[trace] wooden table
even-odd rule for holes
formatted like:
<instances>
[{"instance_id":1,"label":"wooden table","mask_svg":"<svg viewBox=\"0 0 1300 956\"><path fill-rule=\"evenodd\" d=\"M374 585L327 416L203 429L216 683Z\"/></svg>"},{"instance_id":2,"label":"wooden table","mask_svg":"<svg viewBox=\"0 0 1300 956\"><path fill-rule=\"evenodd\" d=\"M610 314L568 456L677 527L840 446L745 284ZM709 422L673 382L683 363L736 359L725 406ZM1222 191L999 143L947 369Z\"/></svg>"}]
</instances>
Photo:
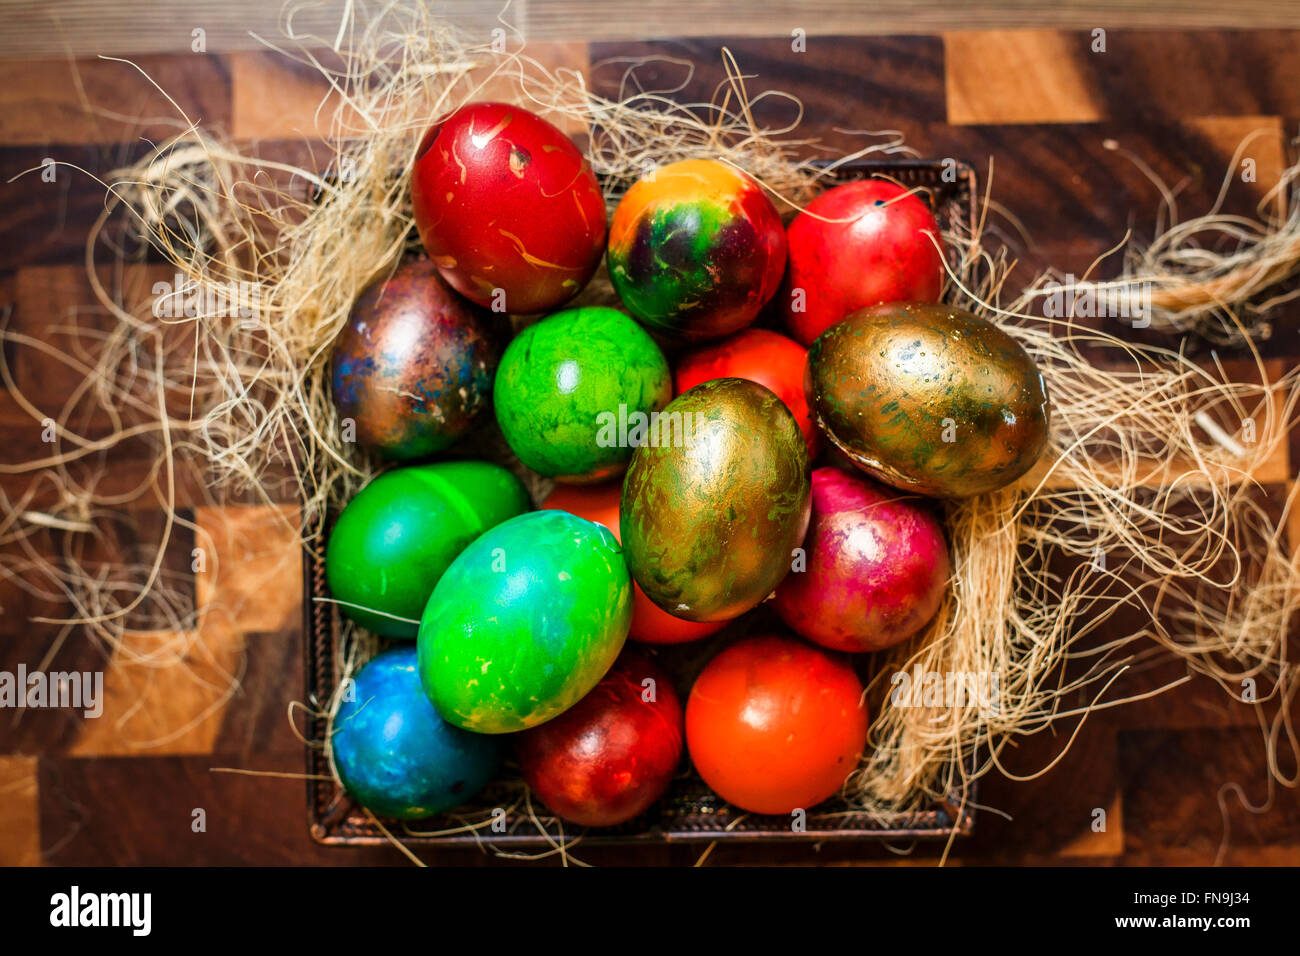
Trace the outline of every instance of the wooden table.
<instances>
[{"instance_id":1,"label":"wooden table","mask_svg":"<svg viewBox=\"0 0 1300 956\"><path fill-rule=\"evenodd\" d=\"M1185 29L1172 13L1153 23L1138 5L1114 4L1096 23L1107 30L1105 53L1094 52L1090 13L1072 5L1058 22L1016 4L982 4L941 21L933 4L885 4L884 19L869 19L833 3L807 23L806 53L792 50L792 29L806 27L799 14L736 15L734 33L715 3L660 21L712 25L728 35L645 41L649 4L612 5L597 27L562 4L532 4L534 54L585 70L607 90L621 67L590 67L610 58L665 53L698 64L683 99L708 99L722 74L718 50L725 42L752 81L798 94L808 111L803 131L839 148L856 148L855 130L898 129L923 156L964 158L985 175L993 162L995 198L1016 215L1032 246L1003 222L1030 270L1048 263L1077 274L1130 227L1149 236L1161 196L1129 154L1180 189L1179 210L1192 216L1209 207L1240 141L1251 133L1256 182L1233 181L1225 208L1247 214L1294 156L1292 138L1300 118L1300 36L1289 5L1253 5L1231 15L1217 3L1181 7L1191 25L1234 25L1254 11L1263 30ZM202 643L187 648L156 614L140 614L132 650L172 647L185 666L150 669L28 618L60 614L60 607L0 581L0 669L36 668L56 645L49 670L106 669L107 704L98 721L61 711L0 712L0 864L403 863L396 850L330 850L309 841L302 782L273 774L301 772L303 752L285 717L290 701L302 699L299 564L292 536L272 508L210 508L200 487L182 487L183 515L194 523L173 536L163 566L193 583L195 597L237 609L210 623ZM948 863L1300 864L1300 803L1294 790L1279 789L1262 812L1269 790L1256 716L1204 680L1195 680L1155 700L1100 713L1086 723L1068 758L1031 783L987 777L980 800L1008 815L983 812L974 837L954 847ZM51 157L103 174L169 132L169 106L129 65L93 58L95 37L116 54L130 50L131 34L111 18L85 20L84 4L66 4L69 59L49 49L50 35L0 28L0 182ZM140 65L201 123L292 156L297 141L317 134L313 114L321 90L310 73L250 45L228 18L205 53L189 52L189 19L151 19L139 35ZM38 337L71 314L95 323L83 261L86 230L102 207L102 190L92 179L61 168L52 184L31 176L0 186L0 297L12 328ZM719 847L708 863L932 864L942 848L922 845L905 857L878 846L827 845L820 847ZM11 348L5 355L18 386L43 409L56 407L78 378L39 353ZM103 555L148 563L160 530L159 512L145 500L124 509ZM42 452L39 428L5 391L0 397L0 461L28 459ZM1279 310L1264 348L1275 370L1300 359L1300 317L1294 304ZM105 281L136 292L169 275L166 266L114 259L101 249ZM578 851L590 862L688 863L698 850ZM1012 770L1038 769L1063 745L1061 733L1029 739L1011 758ZM215 541L222 572L190 571L196 532ZM140 478L140 465L125 455L107 479L125 488ZM52 528L29 543L48 554L61 554L69 533ZM489 856L471 851L422 855L430 862L495 863ZM1128 691L1178 675L1166 669L1133 676ZM218 692L228 674L239 674L241 690L228 700ZM28 481L5 476L0 487L12 502ZM760 119L777 123L786 114L777 106L760 110ZM265 771L272 776L224 774L217 768ZM192 829L196 808L205 811L206 832ZM1106 810L1107 829L1093 831L1096 809ZM1029 15L1036 30L1008 29ZM1294 480L1289 457L1275 472Z\"/></svg>"}]
</instances>

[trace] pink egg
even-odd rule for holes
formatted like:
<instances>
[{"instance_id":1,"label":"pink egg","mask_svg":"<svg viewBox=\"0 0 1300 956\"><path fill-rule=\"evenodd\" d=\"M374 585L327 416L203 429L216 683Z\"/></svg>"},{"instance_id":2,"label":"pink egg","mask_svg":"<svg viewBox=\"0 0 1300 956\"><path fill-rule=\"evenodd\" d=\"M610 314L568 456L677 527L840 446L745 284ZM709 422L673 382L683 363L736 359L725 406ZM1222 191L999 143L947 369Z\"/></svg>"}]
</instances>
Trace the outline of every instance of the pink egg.
<instances>
[{"instance_id":1,"label":"pink egg","mask_svg":"<svg viewBox=\"0 0 1300 956\"><path fill-rule=\"evenodd\" d=\"M825 466L812 473L812 519L805 541L806 569L791 571L777 588L773 604L782 619L802 637L832 649L852 652L877 651L898 643L917 633L931 620L939 608L950 572L950 561L944 532L927 499L884 487L869 479Z\"/></svg>"}]
</instances>

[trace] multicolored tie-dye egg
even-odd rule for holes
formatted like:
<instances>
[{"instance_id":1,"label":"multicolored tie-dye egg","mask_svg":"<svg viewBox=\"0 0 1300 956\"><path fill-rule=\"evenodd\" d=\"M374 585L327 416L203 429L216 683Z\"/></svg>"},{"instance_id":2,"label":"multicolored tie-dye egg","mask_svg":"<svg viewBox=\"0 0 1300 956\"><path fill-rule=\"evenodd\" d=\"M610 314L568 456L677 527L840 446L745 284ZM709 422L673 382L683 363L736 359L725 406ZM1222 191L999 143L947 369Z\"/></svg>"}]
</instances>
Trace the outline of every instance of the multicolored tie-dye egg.
<instances>
[{"instance_id":1,"label":"multicolored tie-dye egg","mask_svg":"<svg viewBox=\"0 0 1300 956\"><path fill-rule=\"evenodd\" d=\"M332 368L333 396L345 429L354 428L356 441L395 461L427 457L445 449L468 430L476 415L489 404L494 376L500 354L484 312L449 287L429 260L420 258L401 264L390 277L375 282L360 295L334 347Z\"/></svg>"},{"instance_id":2,"label":"multicolored tie-dye egg","mask_svg":"<svg viewBox=\"0 0 1300 956\"><path fill-rule=\"evenodd\" d=\"M614 213L609 232L608 267L615 288L627 309L645 325L671 339L694 341L726 335L750 324L779 287L786 261L786 235L777 211L760 186L746 174L715 160L684 160L660 168L630 187Z\"/></svg>"}]
</instances>

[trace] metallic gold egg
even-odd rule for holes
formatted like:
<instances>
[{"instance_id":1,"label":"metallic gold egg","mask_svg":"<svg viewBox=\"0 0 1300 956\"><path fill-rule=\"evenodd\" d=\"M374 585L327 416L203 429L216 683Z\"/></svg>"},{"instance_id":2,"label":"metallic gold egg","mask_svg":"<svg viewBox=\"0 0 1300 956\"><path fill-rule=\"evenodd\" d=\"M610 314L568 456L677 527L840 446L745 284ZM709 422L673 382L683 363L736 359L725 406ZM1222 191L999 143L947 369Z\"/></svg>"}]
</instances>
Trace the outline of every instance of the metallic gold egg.
<instances>
[{"instance_id":1,"label":"metallic gold egg","mask_svg":"<svg viewBox=\"0 0 1300 956\"><path fill-rule=\"evenodd\" d=\"M822 334L810 348L806 386L817 424L832 443L862 469L893 487L939 497L961 498L986 493L1010 484L1029 470L1043 451L1049 435L1049 401L1043 376L1024 348L1005 331L962 309L940 304L894 303L855 312Z\"/></svg>"},{"instance_id":2,"label":"metallic gold egg","mask_svg":"<svg viewBox=\"0 0 1300 956\"><path fill-rule=\"evenodd\" d=\"M723 621L739 616L768 597L787 572L806 531L810 509L810 480L806 447L797 422L783 402L767 388L747 380L722 377L691 388L666 406L633 454L623 488L620 524L624 553L633 576L650 599L671 614L692 621Z\"/></svg>"}]
</instances>

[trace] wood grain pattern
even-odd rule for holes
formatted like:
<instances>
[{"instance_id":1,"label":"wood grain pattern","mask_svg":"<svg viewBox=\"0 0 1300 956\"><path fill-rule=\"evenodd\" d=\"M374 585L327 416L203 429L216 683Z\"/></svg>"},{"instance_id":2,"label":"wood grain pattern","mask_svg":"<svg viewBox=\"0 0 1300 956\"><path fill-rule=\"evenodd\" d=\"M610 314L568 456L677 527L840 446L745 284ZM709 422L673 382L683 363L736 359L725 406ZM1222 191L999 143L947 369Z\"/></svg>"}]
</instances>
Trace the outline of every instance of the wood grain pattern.
<instances>
[{"instance_id":1,"label":"wood grain pattern","mask_svg":"<svg viewBox=\"0 0 1300 956\"><path fill-rule=\"evenodd\" d=\"M93 58L7 61L0 59L0 141L10 146L48 144L94 144L164 139L184 131L191 123L210 129L229 130L231 114L230 80L227 65L218 58L197 54L190 56L139 56L133 64Z\"/></svg>"},{"instance_id":2,"label":"wood grain pattern","mask_svg":"<svg viewBox=\"0 0 1300 956\"><path fill-rule=\"evenodd\" d=\"M290 140L297 138L320 139L330 133L342 99L316 69L269 51L230 54L233 106L232 135L238 140ZM558 67L585 72L587 65L587 46L583 43L537 42L526 45L530 63L510 58L523 47L520 43L508 44L498 63L489 65L490 74L473 73L467 82L476 85L475 99L522 101L520 74L535 78ZM338 118L342 130L363 132L367 125L352 111L346 110ZM573 136L586 131L584 124L564 118L560 125ZM426 108L430 123L436 118L439 106L431 101Z\"/></svg>"},{"instance_id":3,"label":"wood grain pattern","mask_svg":"<svg viewBox=\"0 0 1300 956\"><path fill-rule=\"evenodd\" d=\"M1245 14L1216 0L1066 0L1048 5L1032 0L977 0L956 5L947 0L874 0L868 8L858 0L750 0L740 13L734 0L607 0L595 16L587 0L530 0L520 3L438 0L437 14L471 35L487 36L497 27L521 33L530 40L594 41L629 40L666 36L788 36L797 27L812 35L930 34L969 29L1001 30L1028 27L1082 29L1240 29L1244 25L1259 30L1300 27L1300 12L1287 0L1255 0ZM0 24L0 57L26 58L103 53L125 54L190 51L199 28L209 54L262 49L266 38L279 37L282 25L280 5L259 0L138 0L127 6L107 0L11 0ZM292 28L305 44L319 48L332 46L339 33L342 4L321 3L297 7Z\"/></svg>"},{"instance_id":4,"label":"wood grain pattern","mask_svg":"<svg viewBox=\"0 0 1300 956\"><path fill-rule=\"evenodd\" d=\"M1078 46L1087 49L1088 37L1057 31L974 31L944 34L948 121L954 124L1007 123L1094 122L1104 115L1080 67L1085 58L1075 55ZM994 63L1012 66L1005 69L989 69Z\"/></svg>"},{"instance_id":5,"label":"wood grain pattern","mask_svg":"<svg viewBox=\"0 0 1300 956\"><path fill-rule=\"evenodd\" d=\"M39 864L41 857L37 769L37 758L24 756L0 756L0 806L4 811L0 816L0 866L33 866Z\"/></svg>"},{"instance_id":6,"label":"wood grain pattern","mask_svg":"<svg viewBox=\"0 0 1300 956\"><path fill-rule=\"evenodd\" d=\"M1293 31L1196 33L1162 30L1126 31L1111 28L1099 37L1088 31L1037 30L977 31L945 34L949 120L956 124L1044 122L1075 122L1142 117L1286 114L1294 112L1298 93L1293 85L1281 80L1300 68L1300 36Z\"/></svg>"}]
</instances>

